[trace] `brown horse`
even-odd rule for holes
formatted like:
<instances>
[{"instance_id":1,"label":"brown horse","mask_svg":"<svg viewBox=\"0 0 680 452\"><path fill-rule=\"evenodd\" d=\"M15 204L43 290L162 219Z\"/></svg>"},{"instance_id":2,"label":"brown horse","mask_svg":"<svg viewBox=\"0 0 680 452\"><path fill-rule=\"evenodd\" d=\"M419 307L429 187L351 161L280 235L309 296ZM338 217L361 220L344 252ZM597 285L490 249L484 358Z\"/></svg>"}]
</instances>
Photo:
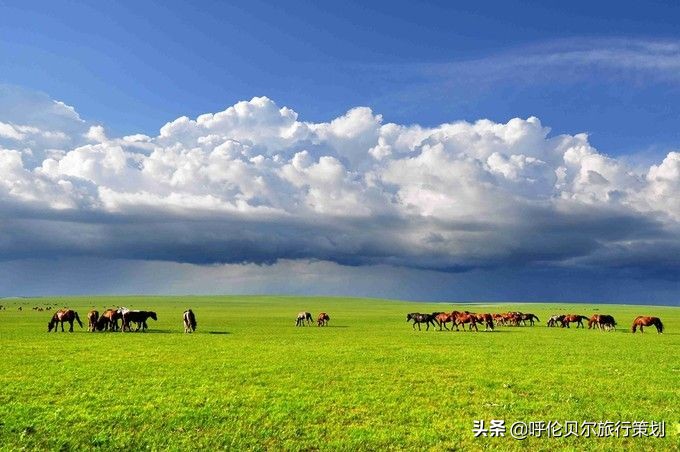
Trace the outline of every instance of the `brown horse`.
<instances>
[{"instance_id":1,"label":"brown horse","mask_svg":"<svg viewBox=\"0 0 680 452\"><path fill-rule=\"evenodd\" d=\"M87 315L88 323L88 331L93 332L96 330L97 322L99 318L99 314L97 310L90 310Z\"/></svg>"},{"instance_id":2,"label":"brown horse","mask_svg":"<svg viewBox=\"0 0 680 452\"><path fill-rule=\"evenodd\" d=\"M662 323L660 319L656 317L642 316L637 316L634 321L631 329L634 334L638 326L639 326L641 334L643 331L643 326L655 326L657 330L658 334L663 333L664 328Z\"/></svg>"},{"instance_id":3,"label":"brown horse","mask_svg":"<svg viewBox=\"0 0 680 452\"><path fill-rule=\"evenodd\" d=\"M330 319L329 315L325 312L321 312L318 316L317 321L317 326L327 326Z\"/></svg>"},{"instance_id":4,"label":"brown horse","mask_svg":"<svg viewBox=\"0 0 680 452\"><path fill-rule=\"evenodd\" d=\"M51 320L48 323L48 332L52 332L53 327L55 332L57 332L58 325L56 324L61 323L61 331L64 332L64 328L63 324L66 320L70 325L69 332L73 332L73 323L75 319L82 329L83 325L78 315L75 311L68 309L60 309L53 315Z\"/></svg>"},{"instance_id":5,"label":"brown horse","mask_svg":"<svg viewBox=\"0 0 680 452\"><path fill-rule=\"evenodd\" d=\"M465 324L468 323L469 325L469 331L472 331L473 326L477 332L478 331L476 318L474 314L467 312L462 312L454 311L450 314L454 317L454 324L456 327L457 332L459 325L463 327L463 331L466 331Z\"/></svg>"},{"instance_id":6,"label":"brown horse","mask_svg":"<svg viewBox=\"0 0 680 452\"><path fill-rule=\"evenodd\" d=\"M502 314L502 317L505 325L516 326L520 326L521 317L521 313L515 312L510 312Z\"/></svg>"},{"instance_id":7,"label":"brown horse","mask_svg":"<svg viewBox=\"0 0 680 452\"><path fill-rule=\"evenodd\" d=\"M442 331L442 327L447 330L449 330L449 329L446 325L446 323L453 322L455 321L450 313L441 312L443 313L438 313L435 317L435 321L439 324L440 328L440 331Z\"/></svg>"},{"instance_id":8,"label":"brown horse","mask_svg":"<svg viewBox=\"0 0 680 452\"><path fill-rule=\"evenodd\" d=\"M573 322L577 322L577 329L580 325L580 327L585 329L585 327L583 323L584 319L586 321L590 320L585 316L579 315L574 315L568 314L570 315L565 315L561 322L562 322L562 327L565 327L570 328L569 324Z\"/></svg>"},{"instance_id":9,"label":"brown horse","mask_svg":"<svg viewBox=\"0 0 680 452\"><path fill-rule=\"evenodd\" d=\"M108 309L103 312L96 325L96 329L99 331L104 330L104 331L109 330L114 331L118 330L118 320L122 319L122 315L120 311L116 309Z\"/></svg>"}]
</instances>

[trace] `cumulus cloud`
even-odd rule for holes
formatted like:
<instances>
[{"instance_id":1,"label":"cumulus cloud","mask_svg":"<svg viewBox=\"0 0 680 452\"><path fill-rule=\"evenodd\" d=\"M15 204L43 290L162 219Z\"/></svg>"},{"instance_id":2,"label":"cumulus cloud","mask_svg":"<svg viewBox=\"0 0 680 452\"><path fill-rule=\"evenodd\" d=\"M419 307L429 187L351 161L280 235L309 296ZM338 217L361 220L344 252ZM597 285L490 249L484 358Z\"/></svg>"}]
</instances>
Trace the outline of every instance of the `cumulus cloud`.
<instances>
[{"instance_id":1,"label":"cumulus cloud","mask_svg":"<svg viewBox=\"0 0 680 452\"><path fill-rule=\"evenodd\" d=\"M432 127L386 123L382 116L365 107L353 108L343 115L320 123L306 122L294 111L263 96L236 104L220 112L175 119L162 126L157 136L138 134L118 138L106 136L104 126L85 123L73 108L43 98L36 104L53 108L53 123L46 115L0 116L0 213L6 219L1 224L0 255L8 259L80 256L123 259L142 259L194 263L272 263L282 260L311 259L349 265L389 265L456 272L479 268L504 268L532 266L590 266L633 267L661 250L680 247L677 233L680 219L680 153L671 151L662 162L636 172L619 159L602 154L590 144L586 134L553 136L537 117L515 118L503 124L484 119L474 122L456 121ZM678 266L679 262L665 260L663 265Z\"/></svg>"}]
</instances>

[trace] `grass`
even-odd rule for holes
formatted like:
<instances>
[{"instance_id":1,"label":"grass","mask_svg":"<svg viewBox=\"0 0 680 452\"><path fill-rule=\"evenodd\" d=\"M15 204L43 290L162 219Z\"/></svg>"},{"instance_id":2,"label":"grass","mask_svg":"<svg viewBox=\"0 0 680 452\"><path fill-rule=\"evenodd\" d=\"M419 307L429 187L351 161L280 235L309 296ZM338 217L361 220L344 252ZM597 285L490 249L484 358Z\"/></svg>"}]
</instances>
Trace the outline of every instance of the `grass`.
<instances>
[{"instance_id":1,"label":"grass","mask_svg":"<svg viewBox=\"0 0 680 452\"><path fill-rule=\"evenodd\" d=\"M456 309L483 312L518 310L537 313L542 323L535 327L500 327L494 333L414 332L405 319L406 312L454 309L452 304L429 304L365 299L269 297L102 297L0 300L8 309L0 312L0 343L4 357L0 362L0 448L4 450L31 449L257 449L294 450L471 449L600 449L679 450L680 310L676 307L544 304L456 305ZM515 421L666 421L666 438L529 438L521 442L512 438L474 438L472 428L474 419L505 419L508 426ZM31 306L71 306L84 319L88 309L124 305L134 309L154 309L160 317L145 334L89 333L77 327L75 333L47 333L46 324L52 313L32 311ZM620 324L614 333L544 327L549 314L568 312L583 314L611 313ZM330 312L330 328L294 328L294 316L301 310ZM639 314L661 316L667 331L659 336L653 327L643 335L630 333L630 321ZM183 334L180 313L189 306L195 311L199 325L196 334Z\"/></svg>"}]
</instances>

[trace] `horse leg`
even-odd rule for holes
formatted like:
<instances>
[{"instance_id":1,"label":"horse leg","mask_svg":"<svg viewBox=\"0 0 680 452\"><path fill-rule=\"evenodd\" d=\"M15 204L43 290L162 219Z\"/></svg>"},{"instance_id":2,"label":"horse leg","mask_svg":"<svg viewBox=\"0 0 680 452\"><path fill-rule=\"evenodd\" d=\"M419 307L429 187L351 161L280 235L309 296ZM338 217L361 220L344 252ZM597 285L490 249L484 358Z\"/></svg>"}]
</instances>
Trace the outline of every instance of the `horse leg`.
<instances>
[{"instance_id":1,"label":"horse leg","mask_svg":"<svg viewBox=\"0 0 680 452\"><path fill-rule=\"evenodd\" d=\"M421 332L421 327L420 322L417 322L419 332L420 330Z\"/></svg>"},{"instance_id":2,"label":"horse leg","mask_svg":"<svg viewBox=\"0 0 680 452\"><path fill-rule=\"evenodd\" d=\"M70 326L69 328L69 332L73 332L73 322L75 321L71 320L69 322Z\"/></svg>"},{"instance_id":3,"label":"horse leg","mask_svg":"<svg viewBox=\"0 0 680 452\"><path fill-rule=\"evenodd\" d=\"M61 331L64 332L64 327L63 323L64 323L62 319L61 324Z\"/></svg>"}]
</instances>

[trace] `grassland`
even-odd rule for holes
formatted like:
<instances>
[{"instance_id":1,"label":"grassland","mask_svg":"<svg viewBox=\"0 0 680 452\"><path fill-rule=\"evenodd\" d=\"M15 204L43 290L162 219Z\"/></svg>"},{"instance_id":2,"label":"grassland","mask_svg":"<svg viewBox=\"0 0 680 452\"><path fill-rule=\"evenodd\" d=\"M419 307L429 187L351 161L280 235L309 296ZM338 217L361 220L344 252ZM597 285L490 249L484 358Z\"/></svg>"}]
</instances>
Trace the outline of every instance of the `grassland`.
<instances>
[{"instance_id":1,"label":"grassland","mask_svg":"<svg viewBox=\"0 0 680 452\"><path fill-rule=\"evenodd\" d=\"M516 310L536 313L542 321L538 327L500 327L494 333L415 332L405 320L406 312L452 310L453 304L429 304L363 299L265 297L103 297L91 298L0 300L8 309L0 312L0 448L4 450L31 449L287 449L357 450L408 449L599 449L678 450L680 411L680 309L674 307L517 304L496 306L457 305L457 309L485 312ZM540 420L615 421L666 420L666 438L531 438L521 441L510 438L473 438L472 425L474 419L503 419L507 422ZM159 318L144 334L90 333L77 327L73 334L45 332L50 313L32 311L31 306L71 306L85 319L86 310L120 305L157 311ZM567 312L589 315L595 312L614 314L621 328L613 333L544 327L549 314ZM294 316L300 310L330 312L330 328L294 328ZM653 328L640 335L628 331L633 317L642 313L662 317L667 331L659 336ZM198 318L198 331L192 335L182 333L181 312L191 306Z\"/></svg>"}]
</instances>

